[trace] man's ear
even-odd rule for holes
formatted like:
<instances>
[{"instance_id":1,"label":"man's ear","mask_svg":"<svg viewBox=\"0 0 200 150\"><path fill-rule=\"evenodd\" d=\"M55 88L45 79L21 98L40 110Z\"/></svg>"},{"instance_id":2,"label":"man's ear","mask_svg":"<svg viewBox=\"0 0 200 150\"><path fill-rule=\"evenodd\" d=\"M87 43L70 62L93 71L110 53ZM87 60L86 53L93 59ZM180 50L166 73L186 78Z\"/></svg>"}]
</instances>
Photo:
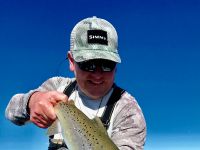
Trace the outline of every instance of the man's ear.
<instances>
[{"instance_id":1,"label":"man's ear","mask_svg":"<svg viewBox=\"0 0 200 150\"><path fill-rule=\"evenodd\" d=\"M67 57L68 55L69 65L70 71L74 71L75 69L75 64L74 60L70 51L68 51Z\"/></svg>"}]
</instances>

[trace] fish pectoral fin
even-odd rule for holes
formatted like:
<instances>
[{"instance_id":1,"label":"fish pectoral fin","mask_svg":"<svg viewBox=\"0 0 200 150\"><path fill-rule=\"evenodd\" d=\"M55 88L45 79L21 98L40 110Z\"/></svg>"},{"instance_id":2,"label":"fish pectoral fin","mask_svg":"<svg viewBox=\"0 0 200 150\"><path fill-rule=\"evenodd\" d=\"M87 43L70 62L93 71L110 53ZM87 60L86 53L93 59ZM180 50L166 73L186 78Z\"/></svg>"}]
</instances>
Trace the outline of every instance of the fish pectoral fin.
<instances>
[{"instance_id":1,"label":"fish pectoral fin","mask_svg":"<svg viewBox=\"0 0 200 150\"><path fill-rule=\"evenodd\" d=\"M95 124L95 125L97 128L98 129L102 132L102 133L107 134L107 131L104 126L102 122L99 117L95 117L93 120Z\"/></svg>"},{"instance_id":2,"label":"fish pectoral fin","mask_svg":"<svg viewBox=\"0 0 200 150\"><path fill-rule=\"evenodd\" d=\"M45 133L49 136L56 134L61 133L61 129L60 124L58 120L58 119L54 121L51 126L47 129L47 133Z\"/></svg>"}]
</instances>

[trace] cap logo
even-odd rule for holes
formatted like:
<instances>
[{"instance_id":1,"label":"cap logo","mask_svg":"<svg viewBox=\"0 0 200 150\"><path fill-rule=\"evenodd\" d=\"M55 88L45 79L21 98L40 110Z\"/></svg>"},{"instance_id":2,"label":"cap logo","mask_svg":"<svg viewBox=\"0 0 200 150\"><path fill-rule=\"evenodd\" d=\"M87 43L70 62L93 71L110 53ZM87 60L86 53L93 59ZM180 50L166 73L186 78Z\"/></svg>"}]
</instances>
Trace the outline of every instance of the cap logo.
<instances>
[{"instance_id":1,"label":"cap logo","mask_svg":"<svg viewBox=\"0 0 200 150\"><path fill-rule=\"evenodd\" d=\"M97 44L108 45L107 34L107 32L102 30L88 30L87 35L88 35L87 39L88 37L88 44Z\"/></svg>"}]
</instances>

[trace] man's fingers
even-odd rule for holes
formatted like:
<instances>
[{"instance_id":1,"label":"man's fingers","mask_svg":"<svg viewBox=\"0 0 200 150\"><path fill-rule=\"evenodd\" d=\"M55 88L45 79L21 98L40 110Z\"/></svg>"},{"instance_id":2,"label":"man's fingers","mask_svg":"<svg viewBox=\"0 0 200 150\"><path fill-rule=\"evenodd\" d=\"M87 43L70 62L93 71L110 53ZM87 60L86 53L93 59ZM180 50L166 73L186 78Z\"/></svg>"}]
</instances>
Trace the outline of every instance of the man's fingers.
<instances>
[{"instance_id":1,"label":"man's fingers","mask_svg":"<svg viewBox=\"0 0 200 150\"><path fill-rule=\"evenodd\" d=\"M33 123L39 127L41 128L45 128L49 127L49 123L48 123L43 120L43 121L40 119L35 119L35 121Z\"/></svg>"},{"instance_id":2,"label":"man's fingers","mask_svg":"<svg viewBox=\"0 0 200 150\"><path fill-rule=\"evenodd\" d=\"M53 107L50 103L49 105L47 105L46 109L43 109L44 118L45 117L47 117L45 118L51 122L55 120L56 119L56 115Z\"/></svg>"},{"instance_id":3,"label":"man's fingers","mask_svg":"<svg viewBox=\"0 0 200 150\"><path fill-rule=\"evenodd\" d=\"M38 115L40 114L38 114L33 117L31 119L32 122L41 128L46 128L50 126L54 120L49 119L45 114L40 115L42 114Z\"/></svg>"},{"instance_id":4,"label":"man's fingers","mask_svg":"<svg viewBox=\"0 0 200 150\"><path fill-rule=\"evenodd\" d=\"M45 128L48 127L48 122L40 115L38 115L30 118L31 122L33 122L33 123L41 128Z\"/></svg>"}]
</instances>

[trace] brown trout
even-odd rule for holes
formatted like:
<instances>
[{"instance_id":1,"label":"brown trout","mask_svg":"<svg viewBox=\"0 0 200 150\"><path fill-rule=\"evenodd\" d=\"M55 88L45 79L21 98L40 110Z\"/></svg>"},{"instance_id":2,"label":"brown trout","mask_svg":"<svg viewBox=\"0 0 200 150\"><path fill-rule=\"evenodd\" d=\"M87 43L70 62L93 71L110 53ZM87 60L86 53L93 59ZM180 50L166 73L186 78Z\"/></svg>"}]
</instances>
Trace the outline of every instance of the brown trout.
<instances>
[{"instance_id":1,"label":"brown trout","mask_svg":"<svg viewBox=\"0 0 200 150\"><path fill-rule=\"evenodd\" d=\"M118 150L117 146L114 143L109 137L106 130L103 125L100 119L97 117L91 120L82 112L75 106L73 101L72 100L66 103L62 102L61 102L57 104L54 108L56 114L61 126L62 134L62 135L67 146L70 150ZM48 135L52 134L52 127L49 127Z\"/></svg>"}]
</instances>

